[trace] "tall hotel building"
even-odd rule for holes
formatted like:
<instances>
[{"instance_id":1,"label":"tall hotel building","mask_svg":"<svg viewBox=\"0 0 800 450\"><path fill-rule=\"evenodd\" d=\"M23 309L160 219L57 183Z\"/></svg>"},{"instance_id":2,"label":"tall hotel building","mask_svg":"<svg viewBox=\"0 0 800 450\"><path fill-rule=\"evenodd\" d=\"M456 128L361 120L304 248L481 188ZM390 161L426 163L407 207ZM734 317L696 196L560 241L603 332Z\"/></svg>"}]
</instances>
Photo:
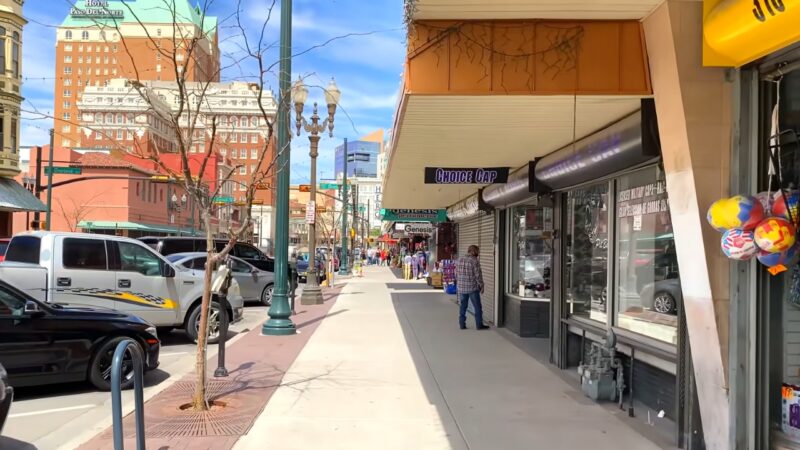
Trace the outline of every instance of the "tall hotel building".
<instances>
[{"instance_id":1,"label":"tall hotel building","mask_svg":"<svg viewBox=\"0 0 800 450\"><path fill-rule=\"evenodd\" d=\"M219 81L220 62L218 45L217 18L204 15L200 7L194 7L186 0L167 2L160 0L111 1L97 0L79 1L58 29L57 35L55 71L55 129L57 146L73 148L82 146L78 104L82 99L85 88L107 86L111 79L127 78L142 81L176 81L176 71L172 58L167 56L175 54L178 65L177 72L186 72L186 82ZM194 38L199 41L190 59L182 51Z\"/></svg>"}]
</instances>

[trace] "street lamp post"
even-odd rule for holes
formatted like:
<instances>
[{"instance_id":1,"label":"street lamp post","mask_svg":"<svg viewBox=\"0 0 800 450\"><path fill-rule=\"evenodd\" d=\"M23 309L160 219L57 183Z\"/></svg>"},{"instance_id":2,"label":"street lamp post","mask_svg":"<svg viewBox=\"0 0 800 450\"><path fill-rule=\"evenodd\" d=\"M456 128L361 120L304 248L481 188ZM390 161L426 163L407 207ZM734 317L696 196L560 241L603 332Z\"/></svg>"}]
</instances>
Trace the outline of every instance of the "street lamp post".
<instances>
[{"instance_id":1,"label":"street lamp post","mask_svg":"<svg viewBox=\"0 0 800 450\"><path fill-rule=\"evenodd\" d=\"M349 237L347 231L347 223L348 195L347 170L348 154L348 142L346 138L344 140L343 174L342 189L342 213L341 247L339 275L345 276L349 274L348 263L348 245L347 245Z\"/></svg>"},{"instance_id":2,"label":"street lamp post","mask_svg":"<svg viewBox=\"0 0 800 450\"><path fill-rule=\"evenodd\" d=\"M320 133L327 129L331 138L333 134L335 113L341 94L333 78L325 91L326 102L328 107L328 115L320 124L320 118L318 114L318 105L314 102L313 113L309 122L303 116L303 111L308 95L308 89L304 84L301 78L292 86L292 98L295 106L297 137L303 129L309 134L311 166L310 181L310 201L308 206L316 209L316 198L317 184L316 163ZM308 224L309 254L309 275L304 289L301 296L301 305L323 304L322 292L318 282L318 274L316 260L316 211L313 213L314 220Z\"/></svg>"},{"instance_id":3,"label":"street lamp post","mask_svg":"<svg viewBox=\"0 0 800 450\"><path fill-rule=\"evenodd\" d=\"M276 200L275 268L275 287L271 306L268 313L270 318L262 327L262 335L290 335L296 333L296 327L290 318L291 312L288 296L288 243L289 221L290 146L289 138L290 128L289 94L291 82L291 62L292 0L281 0L279 86L279 104L276 128L277 132L278 165Z\"/></svg>"}]
</instances>

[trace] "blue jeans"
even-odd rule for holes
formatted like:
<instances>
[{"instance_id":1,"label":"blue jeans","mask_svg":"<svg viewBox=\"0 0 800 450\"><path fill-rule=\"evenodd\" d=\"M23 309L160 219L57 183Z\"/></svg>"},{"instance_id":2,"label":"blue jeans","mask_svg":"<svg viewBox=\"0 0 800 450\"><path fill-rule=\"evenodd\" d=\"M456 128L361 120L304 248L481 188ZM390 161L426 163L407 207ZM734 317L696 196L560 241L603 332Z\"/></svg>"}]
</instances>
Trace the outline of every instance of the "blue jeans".
<instances>
[{"instance_id":1,"label":"blue jeans","mask_svg":"<svg viewBox=\"0 0 800 450\"><path fill-rule=\"evenodd\" d=\"M469 300L473 304L476 327L483 326L482 309L480 295L480 291L477 290L469 293L459 293L459 325L462 327L466 326L466 314Z\"/></svg>"}]
</instances>

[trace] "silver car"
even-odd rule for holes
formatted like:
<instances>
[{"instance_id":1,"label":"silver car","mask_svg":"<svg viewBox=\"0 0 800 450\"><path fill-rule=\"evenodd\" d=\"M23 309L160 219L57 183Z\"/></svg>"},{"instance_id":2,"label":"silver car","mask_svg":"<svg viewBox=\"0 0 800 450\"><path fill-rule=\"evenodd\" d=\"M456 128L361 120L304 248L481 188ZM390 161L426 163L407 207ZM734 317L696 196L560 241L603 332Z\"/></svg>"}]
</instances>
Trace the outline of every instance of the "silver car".
<instances>
[{"instance_id":1,"label":"silver car","mask_svg":"<svg viewBox=\"0 0 800 450\"><path fill-rule=\"evenodd\" d=\"M274 287L274 273L261 270L237 257L229 256L232 261L232 272L234 280L238 283L240 293L244 301L253 301L258 302L265 306L270 306ZM202 252L192 252L190 253L179 253L168 255L166 258L175 265L184 267L190 270L204 271L207 254Z\"/></svg>"}]
</instances>

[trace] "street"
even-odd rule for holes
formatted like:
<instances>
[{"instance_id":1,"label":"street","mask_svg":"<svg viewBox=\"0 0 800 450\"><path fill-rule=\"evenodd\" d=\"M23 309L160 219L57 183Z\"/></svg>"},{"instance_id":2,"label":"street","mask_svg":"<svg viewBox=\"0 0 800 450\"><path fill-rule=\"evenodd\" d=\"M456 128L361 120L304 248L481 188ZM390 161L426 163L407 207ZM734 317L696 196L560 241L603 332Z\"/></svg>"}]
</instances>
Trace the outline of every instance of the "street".
<instances>
[{"instance_id":1,"label":"street","mask_svg":"<svg viewBox=\"0 0 800 450\"><path fill-rule=\"evenodd\" d=\"M17 389L10 415L0 438L0 447L4 450L34 448L43 449L70 448L111 425L111 397L109 393L97 391L87 382L24 388ZM194 368L195 346L182 331L173 331L168 335L160 336L162 343L159 368L145 375L145 400L161 391ZM261 306L246 306L243 320L231 326L230 342L235 342L237 335L259 326L267 317L268 308ZM123 409L132 410L132 390L123 393ZM217 355L217 345L208 348L209 357ZM15 441L30 443L33 447Z\"/></svg>"}]
</instances>

